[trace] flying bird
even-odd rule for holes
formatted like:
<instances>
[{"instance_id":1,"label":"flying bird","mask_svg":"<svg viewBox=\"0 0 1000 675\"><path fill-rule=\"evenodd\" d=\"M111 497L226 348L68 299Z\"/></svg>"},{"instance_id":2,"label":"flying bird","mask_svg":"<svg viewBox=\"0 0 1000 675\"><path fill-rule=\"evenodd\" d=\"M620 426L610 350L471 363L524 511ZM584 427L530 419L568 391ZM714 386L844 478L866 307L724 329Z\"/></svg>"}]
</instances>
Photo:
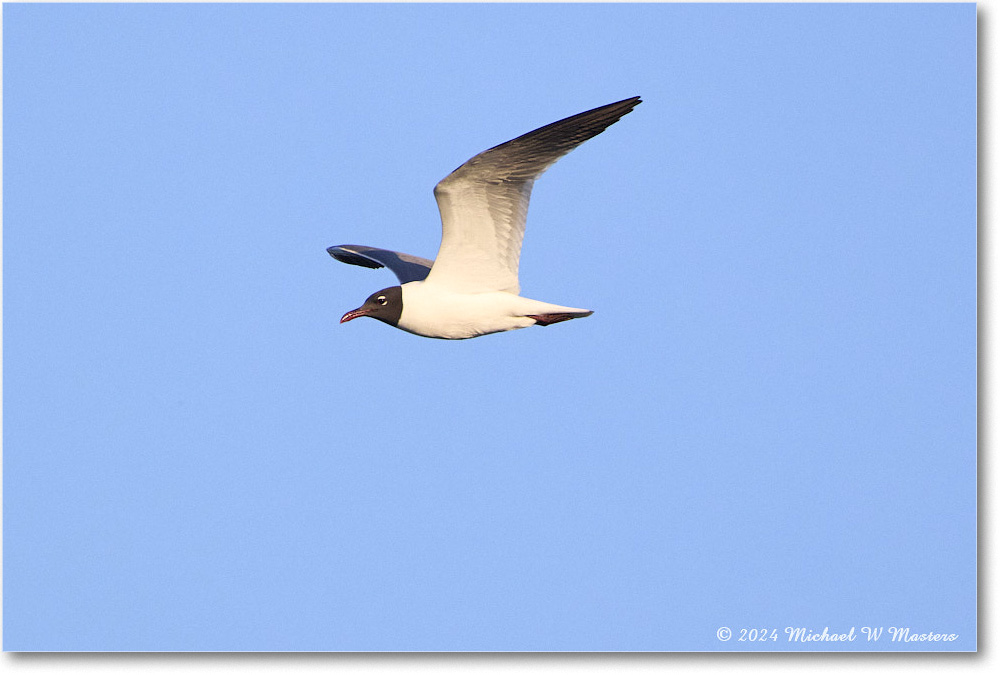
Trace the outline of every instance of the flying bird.
<instances>
[{"instance_id":1,"label":"flying bird","mask_svg":"<svg viewBox=\"0 0 1000 675\"><path fill-rule=\"evenodd\" d=\"M370 268L389 268L401 284L372 293L361 306L342 315L341 323L367 316L420 336L447 339L463 339L536 325L545 326L593 314L591 310L562 306L521 297L518 276L520 254L530 196L534 181L563 155L608 128L642 101L637 96L580 113L540 128L478 154L440 181L434 190L442 221L442 241L435 261L389 250L357 245L332 246L326 251L338 261Z\"/></svg>"}]
</instances>

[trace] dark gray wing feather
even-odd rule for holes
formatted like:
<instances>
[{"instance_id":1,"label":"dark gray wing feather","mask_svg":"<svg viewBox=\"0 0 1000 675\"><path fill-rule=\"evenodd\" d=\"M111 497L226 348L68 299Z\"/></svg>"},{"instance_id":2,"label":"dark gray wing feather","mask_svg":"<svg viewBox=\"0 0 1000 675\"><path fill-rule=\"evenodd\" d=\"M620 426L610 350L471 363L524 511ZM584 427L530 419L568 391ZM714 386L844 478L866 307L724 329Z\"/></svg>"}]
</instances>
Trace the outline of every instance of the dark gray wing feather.
<instances>
[{"instance_id":1,"label":"dark gray wing feather","mask_svg":"<svg viewBox=\"0 0 1000 675\"><path fill-rule=\"evenodd\" d=\"M433 264L431 260L403 253L361 245L342 245L328 247L327 252L334 258L342 262L375 269L385 267L391 270L397 277L401 284L413 281L421 281L426 278Z\"/></svg>"},{"instance_id":2,"label":"dark gray wing feather","mask_svg":"<svg viewBox=\"0 0 1000 675\"><path fill-rule=\"evenodd\" d=\"M523 181L535 179L561 157L582 143L601 133L638 105L642 100L637 96L574 115L542 127L482 152L469 160L447 177L442 184L452 178L471 179L476 178L490 182L507 181Z\"/></svg>"}]
</instances>

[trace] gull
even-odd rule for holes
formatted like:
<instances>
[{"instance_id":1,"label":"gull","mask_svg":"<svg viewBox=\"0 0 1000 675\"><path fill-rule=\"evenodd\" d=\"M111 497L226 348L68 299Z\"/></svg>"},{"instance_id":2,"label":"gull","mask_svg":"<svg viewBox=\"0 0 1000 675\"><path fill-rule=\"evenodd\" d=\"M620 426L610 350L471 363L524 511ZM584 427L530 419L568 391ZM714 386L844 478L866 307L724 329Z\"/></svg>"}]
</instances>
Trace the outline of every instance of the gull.
<instances>
[{"instance_id":1,"label":"gull","mask_svg":"<svg viewBox=\"0 0 1000 675\"><path fill-rule=\"evenodd\" d=\"M536 325L545 326L593 314L591 310L563 306L521 297L518 277L520 253L531 191L535 180L563 155L608 128L642 101L637 96L580 113L542 127L476 155L439 182L434 190L442 221L442 241L435 261L399 252L367 246L345 245L328 247L328 254L342 262L370 268L387 268L395 274L400 284L372 293L361 306L342 315L341 323L368 316L413 334L430 338L464 339Z\"/></svg>"}]
</instances>

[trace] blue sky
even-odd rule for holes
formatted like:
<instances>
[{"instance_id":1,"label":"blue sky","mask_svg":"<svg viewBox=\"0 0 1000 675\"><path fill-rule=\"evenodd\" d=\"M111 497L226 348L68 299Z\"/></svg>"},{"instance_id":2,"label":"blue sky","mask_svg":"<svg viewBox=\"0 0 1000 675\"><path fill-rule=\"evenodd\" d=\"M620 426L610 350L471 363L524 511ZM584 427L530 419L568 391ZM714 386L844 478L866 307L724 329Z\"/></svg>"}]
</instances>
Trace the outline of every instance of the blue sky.
<instances>
[{"instance_id":1,"label":"blue sky","mask_svg":"<svg viewBox=\"0 0 1000 675\"><path fill-rule=\"evenodd\" d=\"M822 643L823 650L976 648L976 171L975 6L961 5L238 6L8 5L4 7L4 650L810 650L815 644L787 642L785 627L835 632L867 626L959 635L950 643ZM585 320L456 342L421 339L367 319L338 326L339 316L394 279L390 273L337 264L324 251L331 244L360 243L434 257L441 231L431 187L474 153L557 119L634 94L645 102L621 122L564 158L536 183L521 262L521 291L529 297L596 310ZM777 641L739 642L741 628L775 628Z\"/></svg>"}]
</instances>

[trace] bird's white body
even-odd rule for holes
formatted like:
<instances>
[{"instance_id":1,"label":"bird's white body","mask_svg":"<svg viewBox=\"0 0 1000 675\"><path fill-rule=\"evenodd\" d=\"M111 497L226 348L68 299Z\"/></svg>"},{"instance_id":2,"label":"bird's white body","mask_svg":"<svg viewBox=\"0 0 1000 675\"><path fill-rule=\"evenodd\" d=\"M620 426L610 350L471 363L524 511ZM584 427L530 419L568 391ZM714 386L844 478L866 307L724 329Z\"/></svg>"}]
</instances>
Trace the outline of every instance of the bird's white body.
<instances>
[{"instance_id":1,"label":"bird's white body","mask_svg":"<svg viewBox=\"0 0 1000 675\"><path fill-rule=\"evenodd\" d=\"M403 309L397 327L411 333L421 336L448 339L463 339L528 327L539 322L530 315L569 314L584 316L590 314L590 310L560 306L531 299L507 292L462 293L425 281L414 281L402 285Z\"/></svg>"}]
</instances>

